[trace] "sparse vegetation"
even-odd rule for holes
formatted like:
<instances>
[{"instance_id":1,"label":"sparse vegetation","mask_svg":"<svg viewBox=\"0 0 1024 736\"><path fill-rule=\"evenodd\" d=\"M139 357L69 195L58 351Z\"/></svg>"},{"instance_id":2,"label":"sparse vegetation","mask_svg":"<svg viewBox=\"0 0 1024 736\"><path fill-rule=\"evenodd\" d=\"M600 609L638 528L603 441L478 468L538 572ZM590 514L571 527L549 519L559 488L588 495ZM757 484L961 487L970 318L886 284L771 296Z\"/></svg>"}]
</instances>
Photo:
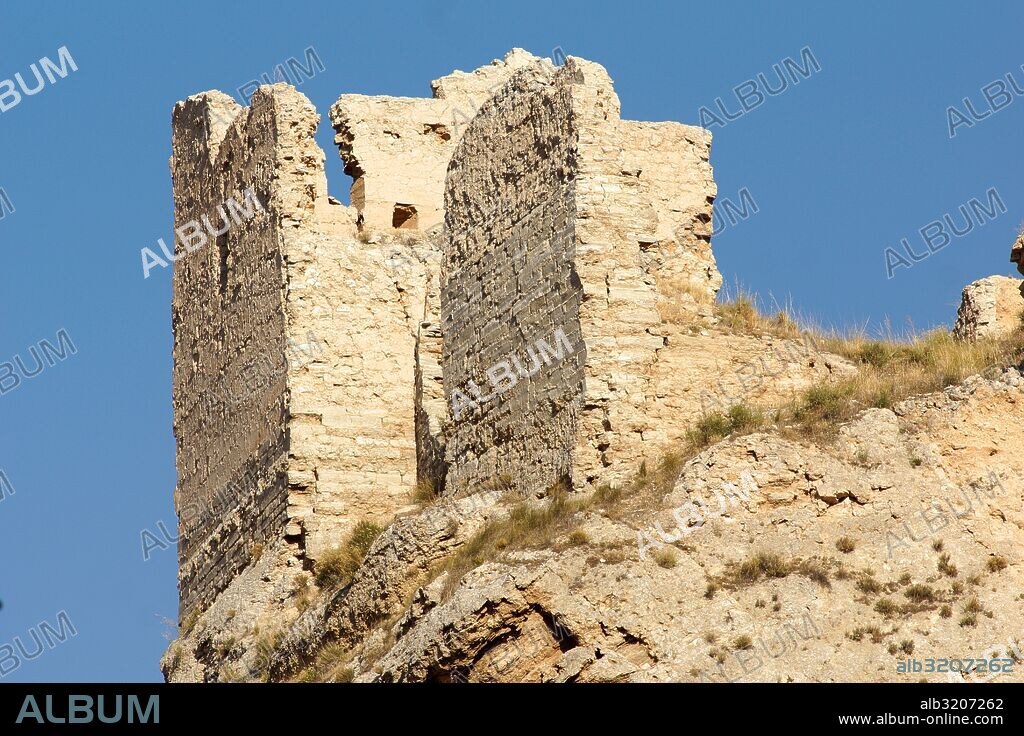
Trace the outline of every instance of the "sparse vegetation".
<instances>
[{"instance_id":1,"label":"sparse vegetation","mask_svg":"<svg viewBox=\"0 0 1024 736\"><path fill-rule=\"evenodd\" d=\"M944 545L942 540L934 540L931 546L933 550L937 552L942 552Z\"/></svg>"},{"instance_id":2,"label":"sparse vegetation","mask_svg":"<svg viewBox=\"0 0 1024 736\"><path fill-rule=\"evenodd\" d=\"M372 522L362 520L356 526L344 544L325 552L316 563L315 574L316 583L320 588L329 589L340 587L351 580L373 542L384 530Z\"/></svg>"},{"instance_id":3,"label":"sparse vegetation","mask_svg":"<svg viewBox=\"0 0 1024 736\"><path fill-rule=\"evenodd\" d=\"M925 602L932 602L935 598L935 591L930 586L922 584L915 584L907 588L904 593L907 598L918 603Z\"/></svg>"},{"instance_id":4,"label":"sparse vegetation","mask_svg":"<svg viewBox=\"0 0 1024 736\"><path fill-rule=\"evenodd\" d=\"M313 597L313 592L310 585L310 576L305 573L298 573L293 580L292 594L295 596L295 604L300 612L306 610L312 601Z\"/></svg>"},{"instance_id":5,"label":"sparse vegetation","mask_svg":"<svg viewBox=\"0 0 1024 736\"><path fill-rule=\"evenodd\" d=\"M900 642L900 651L907 655L911 655L913 653L915 645L913 640L905 639Z\"/></svg>"},{"instance_id":6,"label":"sparse vegetation","mask_svg":"<svg viewBox=\"0 0 1024 736\"><path fill-rule=\"evenodd\" d=\"M584 531L580 529L576 529L569 534L567 542L571 546L580 546L588 544L590 541L589 535Z\"/></svg>"},{"instance_id":7,"label":"sparse vegetation","mask_svg":"<svg viewBox=\"0 0 1024 736\"><path fill-rule=\"evenodd\" d=\"M653 556L655 561L660 567L668 569L675 567L678 561L677 553L673 547L665 547L656 551Z\"/></svg>"},{"instance_id":8,"label":"sparse vegetation","mask_svg":"<svg viewBox=\"0 0 1024 736\"><path fill-rule=\"evenodd\" d=\"M434 502L439 497L432 483L429 479L420 479L414 488L412 497L414 503L426 505Z\"/></svg>"},{"instance_id":9,"label":"sparse vegetation","mask_svg":"<svg viewBox=\"0 0 1024 736\"><path fill-rule=\"evenodd\" d=\"M888 598L882 598L874 605L874 610L885 617L890 617L895 615L899 610L899 606Z\"/></svg>"},{"instance_id":10,"label":"sparse vegetation","mask_svg":"<svg viewBox=\"0 0 1024 736\"><path fill-rule=\"evenodd\" d=\"M813 560L803 560L795 568L797 572L815 582L823 587L830 588L831 586L827 570L821 562Z\"/></svg>"},{"instance_id":11,"label":"sparse vegetation","mask_svg":"<svg viewBox=\"0 0 1024 736\"><path fill-rule=\"evenodd\" d=\"M967 602L964 607L964 611L972 614L981 612L984 610L982 605L977 598L972 596Z\"/></svg>"},{"instance_id":12,"label":"sparse vegetation","mask_svg":"<svg viewBox=\"0 0 1024 736\"><path fill-rule=\"evenodd\" d=\"M940 617L945 618L950 618L952 614L952 609L947 603L941 606L939 613Z\"/></svg>"},{"instance_id":13,"label":"sparse vegetation","mask_svg":"<svg viewBox=\"0 0 1024 736\"><path fill-rule=\"evenodd\" d=\"M745 433L764 426L767 422L765 415L759 410L741 403L731 406L725 414L716 411L705 415L699 419L695 425L687 434L687 439L692 453L698 451L734 433Z\"/></svg>"},{"instance_id":14,"label":"sparse vegetation","mask_svg":"<svg viewBox=\"0 0 1024 736\"><path fill-rule=\"evenodd\" d=\"M732 578L735 585L755 583L762 575L769 578L779 578L784 577L790 573L790 566L776 554L760 552L740 564L734 571Z\"/></svg>"},{"instance_id":15,"label":"sparse vegetation","mask_svg":"<svg viewBox=\"0 0 1024 736\"><path fill-rule=\"evenodd\" d=\"M966 613L960 618L959 625L962 627L971 627L975 626L977 622L977 618L976 614L972 613Z\"/></svg>"},{"instance_id":16,"label":"sparse vegetation","mask_svg":"<svg viewBox=\"0 0 1024 736\"><path fill-rule=\"evenodd\" d=\"M831 439L838 424L853 418L860 410L870 407L887 408L912 395L937 391L991 367L1017 364L1024 356L1024 329L1023 325L1009 337L971 342L955 340L949 330L941 328L919 334L894 335L887 324L884 339L870 338L863 334L830 332L815 328L805 329L803 333L811 336L821 350L838 354L856 363L859 369L857 376L810 387L791 405L776 408L773 419L781 433L820 439ZM756 297L738 288L733 300L716 305L716 313L723 327L733 331L751 334L769 334L787 338L799 337L802 332L797 320L784 309L774 316L766 316L759 311ZM692 447L700 449L732 433L759 428L767 422L764 415L757 410L758 421L739 422L735 427L726 414L715 412L702 418L689 436ZM924 461L912 455L909 463L916 468Z\"/></svg>"},{"instance_id":17,"label":"sparse vegetation","mask_svg":"<svg viewBox=\"0 0 1024 736\"><path fill-rule=\"evenodd\" d=\"M733 640L733 649L738 650L747 650L753 648L754 644L752 638L747 635L740 635Z\"/></svg>"},{"instance_id":18,"label":"sparse vegetation","mask_svg":"<svg viewBox=\"0 0 1024 736\"><path fill-rule=\"evenodd\" d=\"M947 553L942 553L939 558L938 565L938 571L943 574L949 577L956 577L958 574L958 570L956 566L950 562L950 555Z\"/></svg>"},{"instance_id":19,"label":"sparse vegetation","mask_svg":"<svg viewBox=\"0 0 1024 736\"><path fill-rule=\"evenodd\" d=\"M197 624L200 617L200 613L198 610L194 610L183 619L180 628L180 636L187 636Z\"/></svg>"},{"instance_id":20,"label":"sparse vegetation","mask_svg":"<svg viewBox=\"0 0 1024 736\"><path fill-rule=\"evenodd\" d=\"M993 555L988 558L986 564L987 567L990 572L995 573L1000 571L1006 568L1008 564L1006 559L1004 557L997 555Z\"/></svg>"},{"instance_id":21,"label":"sparse vegetation","mask_svg":"<svg viewBox=\"0 0 1024 736\"><path fill-rule=\"evenodd\" d=\"M869 575L864 575L857 581L856 585L857 589L866 594L876 594L880 592L882 588L881 584L879 582Z\"/></svg>"},{"instance_id":22,"label":"sparse vegetation","mask_svg":"<svg viewBox=\"0 0 1024 736\"><path fill-rule=\"evenodd\" d=\"M261 677L266 678L269 674L273 656L279 646L285 637L285 631L278 629L264 632L258 637L254 646L256 671Z\"/></svg>"},{"instance_id":23,"label":"sparse vegetation","mask_svg":"<svg viewBox=\"0 0 1024 736\"><path fill-rule=\"evenodd\" d=\"M869 626L867 627L858 627L847 633L847 637L853 641L858 642L862 640L865 635L870 635L870 638L873 643L882 643L884 636L880 629L876 626Z\"/></svg>"},{"instance_id":24,"label":"sparse vegetation","mask_svg":"<svg viewBox=\"0 0 1024 736\"><path fill-rule=\"evenodd\" d=\"M319 651L313 664L296 676L295 680L299 682L351 682L354 678L354 671L351 665L352 653L340 643L334 642L327 645Z\"/></svg>"},{"instance_id":25,"label":"sparse vegetation","mask_svg":"<svg viewBox=\"0 0 1024 736\"><path fill-rule=\"evenodd\" d=\"M445 594L452 592L465 573L486 561L495 559L506 550L550 546L557 535L564 533L570 526L572 517L580 511L593 505L597 497L576 497L560 485L548 490L547 498L539 503L521 503L511 509L507 516L490 522L476 535L463 545L443 563L442 569L449 573Z\"/></svg>"},{"instance_id":26,"label":"sparse vegetation","mask_svg":"<svg viewBox=\"0 0 1024 736\"><path fill-rule=\"evenodd\" d=\"M847 554L853 552L856 546L855 540L845 536L838 539L835 544L837 550L842 553Z\"/></svg>"}]
</instances>

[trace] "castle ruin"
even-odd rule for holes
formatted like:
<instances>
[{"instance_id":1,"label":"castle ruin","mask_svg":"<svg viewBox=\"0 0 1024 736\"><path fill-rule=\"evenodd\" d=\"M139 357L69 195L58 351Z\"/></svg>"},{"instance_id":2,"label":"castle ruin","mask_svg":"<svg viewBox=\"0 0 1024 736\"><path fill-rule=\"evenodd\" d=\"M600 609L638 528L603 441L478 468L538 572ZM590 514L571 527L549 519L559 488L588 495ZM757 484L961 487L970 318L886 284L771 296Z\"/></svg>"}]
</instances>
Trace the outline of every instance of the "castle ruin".
<instances>
[{"instance_id":1,"label":"castle ruin","mask_svg":"<svg viewBox=\"0 0 1024 736\"><path fill-rule=\"evenodd\" d=\"M173 298L174 363L173 395L177 449L181 618L203 611L266 547L284 543L302 560L314 561L364 519L384 524L410 508L417 483L448 495L464 494L500 476L516 493L539 494L558 482L579 491L620 480L681 436L697 410L699 389L683 366L694 351L693 340L664 317L682 294L694 308L713 299L722 282L710 250L712 206L716 192L709 159L711 134L695 126L622 120L612 83L602 66L570 57L561 68L517 49L473 73L456 72L432 83L433 96L422 99L342 95L329 111L344 169L353 179L350 207L328 196L324 154L313 138L320 118L309 100L286 83L262 86L245 109L220 92L204 92L175 105L172 121L175 225L202 222L212 234L201 248L184 238L175 247ZM247 217L228 220L227 200L243 201Z\"/></svg>"}]
</instances>

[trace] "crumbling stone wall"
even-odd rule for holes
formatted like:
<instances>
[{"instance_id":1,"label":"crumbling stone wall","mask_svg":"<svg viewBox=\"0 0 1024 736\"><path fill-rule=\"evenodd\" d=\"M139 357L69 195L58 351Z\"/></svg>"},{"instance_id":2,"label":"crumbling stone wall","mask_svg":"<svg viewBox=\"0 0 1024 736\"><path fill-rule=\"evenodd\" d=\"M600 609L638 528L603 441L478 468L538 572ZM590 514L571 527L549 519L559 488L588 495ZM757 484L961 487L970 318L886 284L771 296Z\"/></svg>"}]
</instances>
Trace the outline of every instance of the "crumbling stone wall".
<instances>
[{"instance_id":1,"label":"crumbling stone wall","mask_svg":"<svg viewBox=\"0 0 1024 736\"><path fill-rule=\"evenodd\" d=\"M470 73L457 71L431 83L433 95L430 99L343 94L331 108L330 117L336 132L336 141L347 173L352 176L351 203L359 211L359 224L369 229L400 229L438 232L443 219L443 197L445 176L449 161L462 132L484 103L502 86L515 71L539 60L521 49L513 49L505 57Z\"/></svg>"},{"instance_id":2,"label":"crumbling stone wall","mask_svg":"<svg viewBox=\"0 0 1024 736\"><path fill-rule=\"evenodd\" d=\"M225 95L209 92L176 105L173 116L173 173L176 228L206 217L216 231L225 224L223 202L251 188L263 207L252 219L233 224L225 234L189 253L181 242L176 243L172 311L174 338L174 429L178 443L179 575L183 612L205 604L248 562L253 548L279 532L285 524L287 443L285 377L252 390L246 380L248 369L265 353L284 363L285 334L281 268L275 263L282 237L279 220L271 214L277 199L273 180L277 151L273 130L276 112L268 95L260 94L246 113ZM203 399L214 390L230 393L237 400L210 404ZM233 488L226 501L215 507L219 488ZM240 120L229 129L218 120ZM222 161L233 162L225 171Z\"/></svg>"},{"instance_id":3,"label":"crumbling stone wall","mask_svg":"<svg viewBox=\"0 0 1024 736\"><path fill-rule=\"evenodd\" d=\"M667 434L647 416L657 396L652 381L654 367L667 343L658 309L659 292L689 288L713 297L721 282L708 246L714 185L708 158L711 134L689 126L620 121L618 100L606 71L597 64L571 58L559 70L541 61L514 76L469 125L450 164L445 195L446 226L442 294L445 393L452 399L454 425L447 443L448 487L455 491L506 474L520 491L535 492L564 479L577 488L624 477L646 457L659 454ZM556 328L568 344L542 366L533 361L538 339L556 347Z\"/></svg>"},{"instance_id":4,"label":"crumbling stone wall","mask_svg":"<svg viewBox=\"0 0 1024 736\"><path fill-rule=\"evenodd\" d=\"M251 187L263 206L254 218L234 226L215 241L188 254L179 243L174 279L174 409L178 448L179 578L183 617L206 606L269 540L287 537L296 555L314 558L325 548L336 544L363 517L385 522L406 504L415 479L414 358L419 317L408 313L384 248L359 242L354 210L328 202L323 153L312 138L320 118L306 98L287 85L262 86L244 111L218 92L204 93L177 105L173 119L174 156L172 163L178 227L215 209L227 198ZM277 366L259 381L253 381L253 365ZM209 394L232 396L232 401L203 402ZM217 126L226 109L234 123ZM219 498L215 513L206 513L215 495ZM231 485L226 504L218 490Z\"/></svg>"},{"instance_id":5,"label":"crumbling stone wall","mask_svg":"<svg viewBox=\"0 0 1024 736\"><path fill-rule=\"evenodd\" d=\"M260 203L255 216L227 229L203 247L176 245L173 316L175 433L177 441L181 617L203 609L270 541L286 540L303 566L334 545L362 518L384 523L408 507L417 476L441 488L445 480L444 435L448 414L441 379L439 248L422 229L439 224L444 176L457 135L491 92L535 57L517 50L472 73L456 72L433 83L435 98L419 100L344 95L332 109L346 171L355 177L352 208L328 198L323 153L313 138L320 117L305 97L284 83L260 87L244 110L219 91L199 94L177 105L172 120L176 228L207 215L218 229L217 207L251 190ZM416 209L412 219L393 220L396 203Z\"/></svg>"},{"instance_id":6,"label":"crumbling stone wall","mask_svg":"<svg viewBox=\"0 0 1024 736\"><path fill-rule=\"evenodd\" d=\"M407 98L345 94L332 106L330 115L345 172L352 176L351 201L358 214L358 225L369 244L384 244L389 253L389 261L411 318L418 320L415 355L415 403L418 479L441 492L447 476L446 446L450 415L443 387L441 364L442 342L439 275L442 237L444 184L449 161L463 132L485 102L516 72L541 60L523 49L513 49L502 58L471 72L456 71L431 83L432 98Z\"/></svg>"},{"instance_id":7,"label":"crumbling stone wall","mask_svg":"<svg viewBox=\"0 0 1024 736\"><path fill-rule=\"evenodd\" d=\"M444 389L453 402L453 428L448 438L449 472L446 487L457 491L473 483L507 475L517 484L540 489L571 477L569 449L573 446L583 402L585 353L579 319L582 288L577 272L573 224L576 214L570 159L573 142L571 126L572 101L566 89L551 84L552 66L542 63L522 71L488 103L467 130L450 165L446 191L446 239L441 281ZM557 330L566 337L559 345Z\"/></svg>"}]
</instances>

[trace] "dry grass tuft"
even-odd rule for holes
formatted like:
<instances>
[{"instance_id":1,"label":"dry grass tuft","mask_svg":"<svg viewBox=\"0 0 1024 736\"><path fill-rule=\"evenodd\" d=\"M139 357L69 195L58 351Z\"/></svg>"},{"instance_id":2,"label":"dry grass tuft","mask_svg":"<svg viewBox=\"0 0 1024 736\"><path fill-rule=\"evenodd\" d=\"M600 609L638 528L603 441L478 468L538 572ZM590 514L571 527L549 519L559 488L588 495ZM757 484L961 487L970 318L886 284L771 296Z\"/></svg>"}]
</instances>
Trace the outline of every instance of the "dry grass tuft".
<instances>
[{"instance_id":1,"label":"dry grass tuft","mask_svg":"<svg viewBox=\"0 0 1024 736\"><path fill-rule=\"evenodd\" d=\"M359 522L344 544L329 550L322 555L316 564L315 579L319 588L330 589L339 587L349 582L361 563L373 542L383 531L382 527L364 520Z\"/></svg>"}]
</instances>

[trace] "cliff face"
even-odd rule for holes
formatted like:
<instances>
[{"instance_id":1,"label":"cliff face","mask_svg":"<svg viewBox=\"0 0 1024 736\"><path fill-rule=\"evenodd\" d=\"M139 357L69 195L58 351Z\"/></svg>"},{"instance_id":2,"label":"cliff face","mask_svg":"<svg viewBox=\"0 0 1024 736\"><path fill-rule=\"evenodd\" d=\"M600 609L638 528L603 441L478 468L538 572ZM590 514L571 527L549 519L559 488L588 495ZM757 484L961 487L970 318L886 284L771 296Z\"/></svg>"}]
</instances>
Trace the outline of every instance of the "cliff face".
<instances>
[{"instance_id":1,"label":"cliff face","mask_svg":"<svg viewBox=\"0 0 1024 736\"><path fill-rule=\"evenodd\" d=\"M714 304L721 281L709 246L714 185L708 132L689 125L625 121L606 70L572 57L560 68L517 49L482 69L437 79L430 99L341 96L330 112L345 170L353 179L351 208L327 198L325 156L312 138L320 118L308 100L286 84L261 87L244 110L214 91L179 102L173 118L176 219L174 400L179 473L181 628L161 665L168 680L874 680L897 679L898 656L972 657L1013 635L1022 529L1021 374L1014 368L969 378L975 368L1019 363L1021 291L981 281L965 290L954 342L938 334L910 347L846 341L801 331L784 315L760 317L750 303ZM197 246L189 225L248 192L257 202Z\"/></svg>"}]
</instances>

